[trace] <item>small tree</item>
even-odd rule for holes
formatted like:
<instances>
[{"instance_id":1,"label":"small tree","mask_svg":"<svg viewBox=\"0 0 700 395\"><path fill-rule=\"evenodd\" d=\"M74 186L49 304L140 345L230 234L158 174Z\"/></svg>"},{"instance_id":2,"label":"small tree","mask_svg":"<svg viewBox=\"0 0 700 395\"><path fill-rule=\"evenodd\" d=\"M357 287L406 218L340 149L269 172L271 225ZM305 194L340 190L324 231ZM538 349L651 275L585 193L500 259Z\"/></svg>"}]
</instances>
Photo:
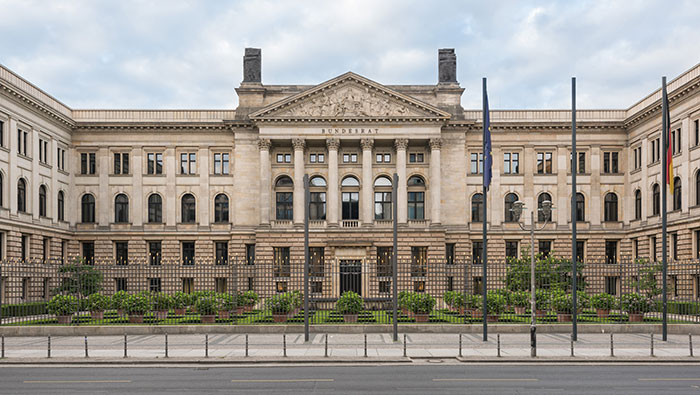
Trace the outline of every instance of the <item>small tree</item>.
<instances>
[{"instance_id":1,"label":"small tree","mask_svg":"<svg viewBox=\"0 0 700 395\"><path fill-rule=\"evenodd\" d=\"M63 277L61 285L53 290L53 294L67 294L77 296L85 296L100 292L102 285L103 277L101 272L90 265L83 264L82 258L76 258L71 265L60 266L59 273L68 273L67 277Z\"/></svg>"},{"instance_id":2,"label":"small tree","mask_svg":"<svg viewBox=\"0 0 700 395\"><path fill-rule=\"evenodd\" d=\"M636 289L650 301L651 301L656 297L662 294L662 289L658 284L656 278L656 274L661 273L663 264L651 262L645 259L636 259L635 264L638 268L639 275L637 279L630 281L629 285Z\"/></svg>"}]
</instances>

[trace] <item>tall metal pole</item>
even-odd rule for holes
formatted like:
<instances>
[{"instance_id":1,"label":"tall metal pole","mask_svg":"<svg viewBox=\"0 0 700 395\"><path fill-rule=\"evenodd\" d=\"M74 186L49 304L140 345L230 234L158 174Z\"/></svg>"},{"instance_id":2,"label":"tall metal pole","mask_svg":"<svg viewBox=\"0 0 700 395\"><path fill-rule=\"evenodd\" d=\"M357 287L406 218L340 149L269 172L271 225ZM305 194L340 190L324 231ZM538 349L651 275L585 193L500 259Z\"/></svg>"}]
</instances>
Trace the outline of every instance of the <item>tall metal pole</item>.
<instances>
[{"instance_id":1,"label":"tall metal pole","mask_svg":"<svg viewBox=\"0 0 700 395\"><path fill-rule=\"evenodd\" d=\"M534 235L535 231L535 221L534 210L531 210L531 226L530 230L531 248L530 259L531 257L531 298L530 302L531 306L531 324L530 329L531 351L531 357L536 357L536 294L535 271L535 239Z\"/></svg>"},{"instance_id":2,"label":"tall metal pole","mask_svg":"<svg viewBox=\"0 0 700 395\"><path fill-rule=\"evenodd\" d=\"M486 168L482 169L483 187L483 217L482 222L483 226L482 241L482 302L483 338L483 342L488 340L487 316L488 312L487 301L487 223L487 198L486 175ZM487 100L486 95L487 81L485 76L482 81L483 85L483 91L482 95L483 101L483 118L482 151L484 156L483 160L486 161L486 135L487 129L486 120L488 115L486 112Z\"/></svg>"},{"instance_id":3,"label":"tall metal pole","mask_svg":"<svg viewBox=\"0 0 700 395\"><path fill-rule=\"evenodd\" d=\"M662 134L662 178L663 182L662 195L662 294L663 318L662 325L662 340L667 342L667 189L668 182L667 151L669 146L668 137L668 132L670 121L666 115L671 113L668 107L668 102L666 86L666 77L662 76Z\"/></svg>"},{"instance_id":4,"label":"tall metal pole","mask_svg":"<svg viewBox=\"0 0 700 395\"><path fill-rule=\"evenodd\" d=\"M309 179L308 173L303 176L304 188L304 252L305 256L304 261L304 332L305 343L309 341L309 264L309 206L310 202Z\"/></svg>"},{"instance_id":5,"label":"tall metal pole","mask_svg":"<svg viewBox=\"0 0 700 395\"><path fill-rule=\"evenodd\" d=\"M397 173L393 173L392 192L392 208L393 230L392 266L392 283L393 327L393 340L394 342L398 341L398 319L397 315L398 303L398 288L397 284L398 278L398 266L397 261L398 245L397 238L398 234L397 223L397 188L399 180Z\"/></svg>"},{"instance_id":6,"label":"tall metal pole","mask_svg":"<svg viewBox=\"0 0 700 395\"><path fill-rule=\"evenodd\" d=\"M572 146L571 161L572 183L571 206L572 240L572 298L573 302L572 319L572 340L577 342L577 220L576 216L577 170L578 160L576 146L576 78L572 77L571 83L572 95Z\"/></svg>"}]
</instances>

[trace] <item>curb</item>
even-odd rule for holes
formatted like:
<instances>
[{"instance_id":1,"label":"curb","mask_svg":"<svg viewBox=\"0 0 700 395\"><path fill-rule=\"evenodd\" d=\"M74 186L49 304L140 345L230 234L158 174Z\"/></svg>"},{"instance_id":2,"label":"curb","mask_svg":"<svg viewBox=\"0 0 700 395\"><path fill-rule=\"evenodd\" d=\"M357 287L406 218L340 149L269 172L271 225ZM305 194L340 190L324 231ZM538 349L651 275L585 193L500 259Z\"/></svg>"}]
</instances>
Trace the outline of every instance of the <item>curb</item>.
<instances>
[{"instance_id":1,"label":"curb","mask_svg":"<svg viewBox=\"0 0 700 395\"><path fill-rule=\"evenodd\" d=\"M106 336L137 335L159 335L166 334L173 335L196 334L297 334L304 333L304 325L166 325L158 326L136 325L116 325L112 326L0 326L0 335L11 337L56 336ZM578 333L584 334L599 333L613 333L618 334L633 333L638 334L661 333L662 328L661 324L578 324ZM455 324L444 325L438 324L412 324L399 326L399 332L413 334L421 333L432 334L459 334L482 333L483 328L481 324L469 324L465 325ZM393 325L344 325L310 325L310 332L317 334L388 334L393 332ZM489 332L493 334L524 334L530 331L530 324L489 324ZM676 335L700 335L700 324L668 324L668 333ZM567 334L571 333L571 325L553 324L542 324L537 326L537 333L556 333Z\"/></svg>"},{"instance_id":2,"label":"curb","mask_svg":"<svg viewBox=\"0 0 700 395\"><path fill-rule=\"evenodd\" d=\"M128 358L14 358L10 360L0 360L0 367L15 365L124 365L199 364L213 365L222 364L239 364L243 365L250 364L310 364L367 363L375 364L380 363L412 363L413 359L406 357L291 357L284 358L269 357L225 358L221 357L199 358L184 358L180 357L162 358L133 358Z\"/></svg>"}]
</instances>

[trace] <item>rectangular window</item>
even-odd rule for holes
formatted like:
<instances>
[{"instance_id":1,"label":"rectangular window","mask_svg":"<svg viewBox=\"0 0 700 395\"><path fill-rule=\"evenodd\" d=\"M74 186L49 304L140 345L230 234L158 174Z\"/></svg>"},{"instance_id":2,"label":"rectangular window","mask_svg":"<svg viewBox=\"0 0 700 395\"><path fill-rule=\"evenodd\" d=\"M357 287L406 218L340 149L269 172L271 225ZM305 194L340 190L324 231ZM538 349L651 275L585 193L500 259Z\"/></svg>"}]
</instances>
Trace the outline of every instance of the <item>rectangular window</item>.
<instances>
[{"instance_id":1,"label":"rectangular window","mask_svg":"<svg viewBox=\"0 0 700 395\"><path fill-rule=\"evenodd\" d=\"M214 174L219 175L229 175L229 153L214 153Z\"/></svg>"},{"instance_id":2,"label":"rectangular window","mask_svg":"<svg viewBox=\"0 0 700 395\"><path fill-rule=\"evenodd\" d=\"M115 251L116 265L128 265L128 242L124 241L115 242Z\"/></svg>"},{"instance_id":3,"label":"rectangular window","mask_svg":"<svg viewBox=\"0 0 700 395\"><path fill-rule=\"evenodd\" d=\"M65 160L66 150L58 146L57 151L57 165L59 169L60 170L65 171Z\"/></svg>"},{"instance_id":4,"label":"rectangular window","mask_svg":"<svg viewBox=\"0 0 700 395\"><path fill-rule=\"evenodd\" d=\"M228 242L215 242L216 265L228 265Z\"/></svg>"},{"instance_id":5,"label":"rectangular window","mask_svg":"<svg viewBox=\"0 0 700 395\"><path fill-rule=\"evenodd\" d=\"M289 153L278 153L276 157L277 159L277 163L291 163L291 154Z\"/></svg>"},{"instance_id":6,"label":"rectangular window","mask_svg":"<svg viewBox=\"0 0 700 395\"><path fill-rule=\"evenodd\" d=\"M181 174L186 175L192 175L196 174L196 153L181 153L180 156L181 170Z\"/></svg>"},{"instance_id":7,"label":"rectangular window","mask_svg":"<svg viewBox=\"0 0 700 395\"><path fill-rule=\"evenodd\" d=\"M377 277L388 277L393 275L393 268L392 255L393 247L377 247Z\"/></svg>"},{"instance_id":8,"label":"rectangular window","mask_svg":"<svg viewBox=\"0 0 700 395\"><path fill-rule=\"evenodd\" d=\"M90 241L84 241L86 242L82 242L82 253L83 259L85 264L89 265L93 265L94 263L94 242Z\"/></svg>"},{"instance_id":9,"label":"rectangular window","mask_svg":"<svg viewBox=\"0 0 700 395\"><path fill-rule=\"evenodd\" d=\"M616 264L617 262L617 253L618 241L616 240L607 240L606 239L605 244L606 264Z\"/></svg>"},{"instance_id":10,"label":"rectangular window","mask_svg":"<svg viewBox=\"0 0 700 395\"><path fill-rule=\"evenodd\" d=\"M410 153L409 156L409 163L423 163L424 161L424 154L422 153Z\"/></svg>"},{"instance_id":11,"label":"rectangular window","mask_svg":"<svg viewBox=\"0 0 700 395\"><path fill-rule=\"evenodd\" d=\"M376 163L391 163L391 154L387 153L377 153L376 156Z\"/></svg>"},{"instance_id":12,"label":"rectangular window","mask_svg":"<svg viewBox=\"0 0 700 395\"><path fill-rule=\"evenodd\" d=\"M505 252L506 258L512 258L517 259L518 257L518 241L512 241L506 240L505 243Z\"/></svg>"},{"instance_id":13,"label":"rectangular window","mask_svg":"<svg viewBox=\"0 0 700 395\"><path fill-rule=\"evenodd\" d=\"M182 292L189 294L190 294L195 291L194 290L194 278L182 278Z\"/></svg>"},{"instance_id":14,"label":"rectangular window","mask_svg":"<svg viewBox=\"0 0 700 395\"><path fill-rule=\"evenodd\" d=\"M147 174L154 175L163 173L163 153L147 153Z\"/></svg>"},{"instance_id":15,"label":"rectangular window","mask_svg":"<svg viewBox=\"0 0 700 395\"><path fill-rule=\"evenodd\" d=\"M65 263L66 254L67 250L67 240L61 240L61 247L60 258L61 264ZM2 256L0 253L0 258L1 260Z\"/></svg>"},{"instance_id":16,"label":"rectangular window","mask_svg":"<svg viewBox=\"0 0 700 395\"><path fill-rule=\"evenodd\" d=\"M162 251L162 245L160 241L148 241L149 257L149 264L153 266L157 266L161 265Z\"/></svg>"},{"instance_id":17,"label":"rectangular window","mask_svg":"<svg viewBox=\"0 0 700 395\"><path fill-rule=\"evenodd\" d=\"M552 152L538 152L537 155L537 166L536 166L538 174L552 174Z\"/></svg>"},{"instance_id":18,"label":"rectangular window","mask_svg":"<svg viewBox=\"0 0 700 395\"><path fill-rule=\"evenodd\" d=\"M472 244L472 263L476 265L482 263L483 242L481 241L473 241Z\"/></svg>"},{"instance_id":19,"label":"rectangular window","mask_svg":"<svg viewBox=\"0 0 700 395\"><path fill-rule=\"evenodd\" d=\"M656 236L651 236L650 239L650 255L651 253L650 259L654 262L656 262L657 258L657 243Z\"/></svg>"},{"instance_id":20,"label":"rectangular window","mask_svg":"<svg viewBox=\"0 0 700 395\"><path fill-rule=\"evenodd\" d=\"M585 174L586 172L586 167L585 152L578 152L577 155L578 155L577 174Z\"/></svg>"},{"instance_id":21,"label":"rectangular window","mask_svg":"<svg viewBox=\"0 0 700 395\"><path fill-rule=\"evenodd\" d=\"M545 257L549 255L551 251L552 241L550 240L539 240L538 243L538 253Z\"/></svg>"},{"instance_id":22,"label":"rectangular window","mask_svg":"<svg viewBox=\"0 0 700 395\"><path fill-rule=\"evenodd\" d=\"M504 153L504 174L519 174L519 153Z\"/></svg>"},{"instance_id":23,"label":"rectangular window","mask_svg":"<svg viewBox=\"0 0 700 395\"><path fill-rule=\"evenodd\" d=\"M253 289L254 291L254 278L252 277L248 277L248 290L252 291Z\"/></svg>"},{"instance_id":24,"label":"rectangular window","mask_svg":"<svg viewBox=\"0 0 700 395\"><path fill-rule=\"evenodd\" d=\"M218 277L220 278L215 278L215 292L220 293L227 293L227 278L223 277Z\"/></svg>"},{"instance_id":25,"label":"rectangular window","mask_svg":"<svg viewBox=\"0 0 700 395\"><path fill-rule=\"evenodd\" d=\"M446 287L447 291L454 291L454 277L452 276L448 276L447 278L447 282Z\"/></svg>"},{"instance_id":26,"label":"rectangular window","mask_svg":"<svg viewBox=\"0 0 700 395\"><path fill-rule=\"evenodd\" d=\"M633 238L632 241L632 247L633 251L632 252L634 259L638 259L640 258L639 249L639 242L638 238Z\"/></svg>"},{"instance_id":27,"label":"rectangular window","mask_svg":"<svg viewBox=\"0 0 700 395\"><path fill-rule=\"evenodd\" d=\"M314 220L326 220L326 192L310 192L309 213L309 219Z\"/></svg>"},{"instance_id":28,"label":"rectangular window","mask_svg":"<svg viewBox=\"0 0 700 395\"><path fill-rule=\"evenodd\" d=\"M617 295L618 293L618 289L619 277L617 276L606 276L605 279L605 293L609 294L610 295Z\"/></svg>"},{"instance_id":29,"label":"rectangular window","mask_svg":"<svg viewBox=\"0 0 700 395\"><path fill-rule=\"evenodd\" d=\"M445 246L445 260L447 265L454 265L455 261L455 243L446 243Z\"/></svg>"},{"instance_id":30,"label":"rectangular window","mask_svg":"<svg viewBox=\"0 0 700 395\"><path fill-rule=\"evenodd\" d=\"M275 284L277 294L278 293L284 293L288 291L288 285L286 281L277 281Z\"/></svg>"},{"instance_id":31,"label":"rectangular window","mask_svg":"<svg viewBox=\"0 0 700 395\"><path fill-rule=\"evenodd\" d=\"M48 237L44 237L42 241L42 258L44 263L48 263L48 262L50 258L50 240Z\"/></svg>"},{"instance_id":32,"label":"rectangular window","mask_svg":"<svg viewBox=\"0 0 700 395\"><path fill-rule=\"evenodd\" d=\"M181 243L182 253L182 265L187 266L193 266L195 263L195 243L191 241L184 241Z\"/></svg>"},{"instance_id":33,"label":"rectangular window","mask_svg":"<svg viewBox=\"0 0 700 395\"><path fill-rule=\"evenodd\" d=\"M604 152L603 161L603 173L610 174L617 174L619 171L618 162L618 158L619 152Z\"/></svg>"},{"instance_id":34,"label":"rectangular window","mask_svg":"<svg viewBox=\"0 0 700 395\"><path fill-rule=\"evenodd\" d=\"M675 261L679 260L678 259L678 234L676 233L672 233L670 234L671 242L671 249L672 259Z\"/></svg>"},{"instance_id":35,"label":"rectangular window","mask_svg":"<svg viewBox=\"0 0 700 395\"><path fill-rule=\"evenodd\" d=\"M21 256L22 260L26 262L29 258L29 247L30 249L29 240L29 236L27 235L22 235L21 238Z\"/></svg>"},{"instance_id":36,"label":"rectangular window","mask_svg":"<svg viewBox=\"0 0 700 395\"><path fill-rule=\"evenodd\" d=\"M96 172L96 153L81 153L81 174L86 175L94 175Z\"/></svg>"},{"instance_id":37,"label":"rectangular window","mask_svg":"<svg viewBox=\"0 0 700 395\"><path fill-rule=\"evenodd\" d=\"M633 149L634 156L634 168L635 170L641 168L642 164L642 148L643 147L639 146Z\"/></svg>"},{"instance_id":38,"label":"rectangular window","mask_svg":"<svg viewBox=\"0 0 700 395\"><path fill-rule=\"evenodd\" d=\"M682 129L678 128L676 129L671 131L671 136L672 154L677 154L681 152L681 130Z\"/></svg>"},{"instance_id":39,"label":"rectangular window","mask_svg":"<svg viewBox=\"0 0 700 395\"><path fill-rule=\"evenodd\" d=\"M5 122L2 120L0 120L0 147L4 147L4 136L5 132L4 128Z\"/></svg>"},{"instance_id":40,"label":"rectangular window","mask_svg":"<svg viewBox=\"0 0 700 395\"><path fill-rule=\"evenodd\" d=\"M21 129L18 129L18 153L24 155L24 156L28 156L28 132Z\"/></svg>"},{"instance_id":41,"label":"rectangular window","mask_svg":"<svg viewBox=\"0 0 700 395\"><path fill-rule=\"evenodd\" d=\"M576 245L576 250L577 248L576 254L576 258L577 262L585 263L585 241L577 240Z\"/></svg>"},{"instance_id":42,"label":"rectangular window","mask_svg":"<svg viewBox=\"0 0 700 395\"><path fill-rule=\"evenodd\" d=\"M411 247L411 277L422 277L426 276L427 272L427 255L428 247Z\"/></svg>"},{"instance_id":43,"label":"rectangular window","mask_svg":"<svg viewBox=\"0 0 700 395\"><path fill-rule=\"evenodd\" d=\"M694 144L695 146L700 145L700 120L695 120L694 123Z\"/></svg>"},{"instance_id":44,"label":"rectangular window","mask_svg":"<svg viewBox=\"0 0 700 395\"><path fill-rule=\"evenodd\" d=\"M483 153L471 153L471 159L470 164L471 162L470 170L471 174L482 174L483 172Z\"/></svg>"},{"instance_id":45,"label":"rectangular window","mask_svg":"<svg viewBox=\"0 0 700 395\"><path fill-rule=\"evenodd\" d=\"M309 247L309 276L316 277L324 277L324 272L325 254L324 247Z\"/></svg>"},{"instance_id":46,"label":"rectangular window","mask_svg":"<svg viewBox=\"0 0 700 395\"><path fill-rule=\"evenodd\" d=\"M274 275L276 277L289 277L291 273L290 256L290 247L273 247L273 253Z\"/></svg>"},{"instance_id":47,"label":"rectangular window","mask_svg":"<svg viewBox=\"0 0 700 395\"><path fill-rule=\"evenodd\" d=\"M391 281L379 281L378 285L380 294L389 294L391 291Z\"/></svg>"},{"instance_id":48,"label":"rectangular window","mask_svg":"<svg viewBox=\"0 0 700 395\"><path fill-rule=\"evenodd\" d=\"M114 278L115 282L115 290L116 292L123 291L128 291L127 286L127 278L119 277L121 278Z\"/></svg>"},{"instance_id":49,"label":"rectangular window","mask_svg":"<svg viewBox=\"0 0 700 395\"><path fill-rule=\"evenodd\" d=\"M694 231L695 239L695 255L696 259L700 259L700 230L696 230ZM3 257L1 256L0 256L1 259Z\"/></svg>"},{"instance_id":50,"label":"rectangular window","mask_svg":"<svg viewBox=\"0 0 700 395\"><path fill-rule=\"evenodd\" d=\"M162 291L161 282L161 278L148 278L149 286L149 291L152 292L160 292Z\"/></svg>"},{"instance_id":51,"label":"rectangular window","mask_svg":"<svg viewBox=\"0 0 700 395\"><path fill-rule=\"evenodd\" d=\"M660 138L656 138L651 141L651 159L652 157L651 163L655 163L660 160Z\"/></svg>"},{"instance_id":52,"label":"rectangular window","mask_svg":"<svg viewBox=\"0 0 700 395\"><path fill-rule=\"evenodd\" d=\"M311 153L309 156L309 162L312 163L324 163L325 161L325 154L321 153Z\"/></svg>"},{"instance_id":53,"label":"rectangular window","mask_svg":"<svg viewBox=\"0 0 700 395\"><path fill-rule=\"evenodd\" d=\"M246 254L246 264L249 265L254 265L255 261L255 244L245 244Z\"/></svg>"},{"instance_id":54,"label":"rectangular window","mask_svg":"<svg viewBox=\"0 0 700 395\"><path fill-rule=\"evenodd\" d=\"M114 175L125 174L123 175L129 174L129 153L114 153Z\"/></svg>"},{"instance_id":55,"label":"rectangular window","mask_svg":"<svg viewBox=\"0 0 700 395\"><path fill-rule=\"evenodd\" d=\"M483 285L482 277L473 277L472 280L472 286L473 294L476 295L482 295L482 283Z\"/></svg>"},{"instance_id":56,"label":"rectangular window","mask_svg":"<svg viewBox=\"0 0 700 395\"><path fill-rule=\"evenodd\" d=\"M39 161L42 163L47 164L48 162L48 141L45 140L40 138L39 141Z\"/></svg>"},{"instance_id":57,"label":"rectangular window","mask_svg":"<svg viewBox=\"0 0 700 395\"><path fill-rule=\"evenodd\" d=\"M408 220L424 220L424 192L408 192L408 197L407 201L408 209Z\"/></svg>"},{"instance_id":58,"label":"rectangular window","mask_svg":"<svg viewBox=\"0 0 700 395\"><path fill-rule=\"evenodd\" d=\"M355 153L347 153L343 154L343 163L357 163L357 154Z\"/></svg>"}]
</instances>

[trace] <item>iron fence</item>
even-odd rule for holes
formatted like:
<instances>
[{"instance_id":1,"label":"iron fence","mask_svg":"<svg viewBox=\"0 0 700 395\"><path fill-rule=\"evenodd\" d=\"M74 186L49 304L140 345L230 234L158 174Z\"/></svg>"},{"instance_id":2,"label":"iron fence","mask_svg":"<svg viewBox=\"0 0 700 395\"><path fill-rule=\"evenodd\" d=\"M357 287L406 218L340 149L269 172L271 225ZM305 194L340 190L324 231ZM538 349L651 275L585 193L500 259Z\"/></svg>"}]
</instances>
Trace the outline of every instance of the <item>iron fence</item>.
<instances>
[{"instance_id":1,"label":"iron fence","mask_svg":"<svg viewBox=\"0 0 700 395\"><path fill-rule=\"evenodd\" d=\"M302 260L264 260L230 259L226 262L203 261L180 261L133 259L126 264L99 262L90 265L7 262L0 264L0 312L2 325L105 325L135 323L158 325L213 323L229 325L286 323L304 324L303 300L306 293L309 299L309 325L353 323L366 324L393 324L393 281L397 282L398 324L421 322L451 324L482 323L482 265L477 261L462 260L398 259L396 274L387 256L376 259L316 259L312 256L307 273ZM626 259L613 263L601 258L587 260L579 266L578 321L582 323L662 322L660 263ZM487 263L488 321L503 323L528 323L530 319L530 265L528 256L518 260L491 260ZM537 259L535 279L537 291L536 320L541 323L569 322L571 315L571 266L567 260L553 258ZM700 260L670 262L668 266L668 323L700 323ZM308 275L308 290L303 288Z\"/></svg>"}]
</instances>

